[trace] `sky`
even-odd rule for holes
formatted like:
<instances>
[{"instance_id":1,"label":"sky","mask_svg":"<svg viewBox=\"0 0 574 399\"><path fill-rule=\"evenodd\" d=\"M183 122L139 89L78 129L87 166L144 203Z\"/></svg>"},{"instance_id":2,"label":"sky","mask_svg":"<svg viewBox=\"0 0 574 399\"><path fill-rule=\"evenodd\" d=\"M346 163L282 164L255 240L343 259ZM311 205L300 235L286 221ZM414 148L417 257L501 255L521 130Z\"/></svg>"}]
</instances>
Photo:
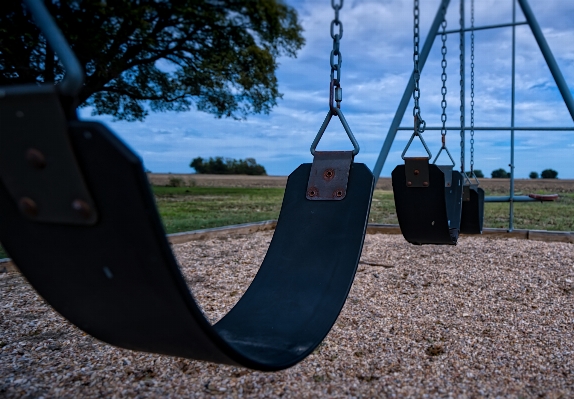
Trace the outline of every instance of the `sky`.
<instances>
[{"instance_id":1,"label":"sky","mask_svg":"<svg viewBox=\"0 0 574 399\"><path fill-rule=\"evenodd\" d=\"M269 115L252 115L245 120L217 119L213 115L193 110L188 112L151 113L144 122L121 122L106 116L92 116L89 108L80 109L81 119L103 121L142 158L147 169L157 173L194 173L189 164L193 158L225 157L239 159L254 158L265 167L269 175L287 175L302 163L313 162L309 148L328 111L331 39L329 31L334 13L329 0L286 0L298 13L306 43L295 58L281 57L277 76L283 97ZM343 90L341 109L361 148L355 160L373 168L413 68L412 0L345 0L339 15L345 29L340 48L342 53L341 86ZM573 122L528 25L516 26L515 126L550 127L574 127ZM511 28L475 31L475 126L511 126ZM556 170L559 178L574 178L574 131L516 131L515 136L515 177L526 178L533 171L539 172L549 168ZM574 0L529 0L530 4L569 87L574 93ZM475 131L474 166L489 177L492 170L503 168L509 171L510 153L510 131ZM440 36L438 35L422 73L421 82L421 113L428 126L440 126L441 78ZM460 126L459 36L451 33L447 40L447 126ZM475 0L475 27L512 22L512 0ZM317 150L351 150L352 146L337 118L333 117ZM380 176L389 176L396 165L402 163L401 154L412 132L399 130ZM421 47L440 4L439 0L421 0ZM470 32L466 37L466 120L470 125ZM448 130L447 146L460 168L460 130ZM457 29L459 22L459 1L452 0L447 13L447 29ZM424 137L434 155L441 147L439 131L426 131ZM412 99L401 125L412 127ZM466 25L470 27L470 1L466 0ZM469 168L469 136L467 132L466 145L466 170ZM517 4L517 22L526 20ZM408 155L423 154L415 144Z\"/></svg>"}]
</instances>

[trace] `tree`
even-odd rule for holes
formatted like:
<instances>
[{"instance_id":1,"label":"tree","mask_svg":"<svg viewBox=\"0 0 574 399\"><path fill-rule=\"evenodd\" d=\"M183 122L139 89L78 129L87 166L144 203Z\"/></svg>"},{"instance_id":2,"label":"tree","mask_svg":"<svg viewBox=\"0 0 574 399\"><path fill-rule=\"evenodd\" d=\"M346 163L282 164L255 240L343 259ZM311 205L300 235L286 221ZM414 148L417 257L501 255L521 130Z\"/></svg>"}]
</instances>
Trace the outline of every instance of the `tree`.
<instances>
[{"instance_id":1,"label":"tree","mask_svg":"<svg viewBox=\"0 0 574 399\"><path fill-rule=\"evenodd\" d=\"M529 178L532 179L538 179L539 177L538 173L535 171L533 171L529 174Z\"/></svg>"},{"instance_id":2,"label":"tree","mask_svg":"<svg viewBox=\"0 0 574 399\"><path fill-rule=\"evenodd\" d=\"M266 169L261 165L257 164L255 158L247 158L244 160L241 159L237 160L229 158L224 159L223 157L210 158L206 162L202 157L197 157L190 162L190 167L195 169L196 173L203 174L234 174L257 175L266 175Z\"/></svg>"},{"instance_id":3,"label":"tree","mask_svg":"<svg viewBox=\"0 0 574 399\"><path fill-rule=\"evenodd\" d=\"M281 96L276 78L277 58L283 54L294 58L304 42L296 11L279 0L187 0L183 1L129 0L116 0L109 2L98 0L48 0L46 5L71 45L87 75L85 83L79 95L80 106L93 106L93 114L109 114L120 120L144 120L150 111L187 111L194 105L197 109L222 117L243 118L252 113L268 113ZM64 71L32 20L29 11L18 1L1 1L0 7L0 85L61 81Z\"/></svg>"},{"instance_id":4,"label":"tree","mask_svg":"<svg viewBox=\"0 0 574 399\"><path fill-rule=\"evenodd\" d=\"M553 179L557 178L558 172L552 169L546 169L541 172L541 177L545 179Z\"/></svg>"},{"instance_id":5,"label":"tree","mask_svg":"<svg viewBox=\"0 0 574 399\"><path fill-rule=\"evenodd\" d=\"M500 168L491 172L491 177L494 178L507 178L509 177L509 173L502 168Z\"/></svg>"}]
</instances>

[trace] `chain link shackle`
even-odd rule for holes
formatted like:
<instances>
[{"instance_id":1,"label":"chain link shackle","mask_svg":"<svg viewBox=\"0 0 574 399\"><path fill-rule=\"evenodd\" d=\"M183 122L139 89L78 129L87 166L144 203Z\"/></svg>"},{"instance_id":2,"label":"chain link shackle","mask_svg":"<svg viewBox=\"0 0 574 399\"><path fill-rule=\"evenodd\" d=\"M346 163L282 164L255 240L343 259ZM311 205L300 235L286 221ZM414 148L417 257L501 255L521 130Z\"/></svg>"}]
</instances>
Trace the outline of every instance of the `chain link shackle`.
<instances>
[{"instance_id":1,"label":"chain link shackle","mask_svg":"<svg viewBox=\"0 0 574 399\"><path fill-rule=\"evenodd\" d=\"M470 55L471 63L470 65L471 69L470 75L471 79L471 86L470 84L471 91L470 98L471 96L470 107L471 105L470 114L471 119L470 124L471 129L470 130L470 172L473 177L474 175L474 122L474 86L475 88L474 80L475 76L474 71L474 58L475 60L474 51L474 0L471 0L471 57Z\"/></svg>"},{"instance_id":2,"label":"chain link shackle","mask_svg":"<svg viewBox=\"0 0 574 399\"><path fill-rule=\"evenodd\" d=\"M419 25L420 19L419 0L414 0L414 10L413 39L414 45L413 58L414 68L413 72L414 86L413 94L414 106L413 110L414 124L414 129L415 133L420 134L424 132L427 123L421 118L419 101L420 97L420 88L419 83L420 79L419 58L419 52L420 32Z\"/></svg>"}]
</instances>

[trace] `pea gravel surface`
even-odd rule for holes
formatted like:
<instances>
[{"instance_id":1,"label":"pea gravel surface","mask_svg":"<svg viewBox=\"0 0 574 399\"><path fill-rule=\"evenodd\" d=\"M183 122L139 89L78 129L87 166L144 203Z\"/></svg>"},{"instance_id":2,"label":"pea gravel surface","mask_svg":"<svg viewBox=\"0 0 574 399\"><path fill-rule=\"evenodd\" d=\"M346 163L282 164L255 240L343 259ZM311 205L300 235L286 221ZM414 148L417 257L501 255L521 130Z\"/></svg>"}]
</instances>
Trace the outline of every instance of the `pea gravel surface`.
<instances>
[{"instance_id":1,"label":"pea gravel surface","mask_svg":"<svg viewBox=\"0 0 574 399\"><path fill-rule=\"evenodd\" d=\"M258 398L281 397L295 398L316 397L445 397L566 398L574 396L574 245L509 239L461 238L457 247L409 245L400 235L368 235L355 281L342 313L324 342L306 360L287 370L269 373L115 348L88 336L53 311L35 292L21 275L15 272L0 273L0 398L82 398L235 397ZM238 236L179 244L173 247L189 285L208 318L215 323L241 296L258 270L273 233L260 232L249 236Z\"/></svg>"}]
</instances>

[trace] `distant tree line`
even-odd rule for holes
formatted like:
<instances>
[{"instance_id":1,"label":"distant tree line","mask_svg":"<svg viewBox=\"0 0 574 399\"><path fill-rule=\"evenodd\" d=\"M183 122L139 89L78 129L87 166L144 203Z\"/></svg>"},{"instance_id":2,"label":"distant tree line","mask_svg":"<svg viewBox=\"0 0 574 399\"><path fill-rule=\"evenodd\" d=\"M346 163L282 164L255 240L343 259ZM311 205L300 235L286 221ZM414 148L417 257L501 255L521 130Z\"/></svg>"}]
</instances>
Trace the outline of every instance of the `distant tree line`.
<instances>
[{"instance_id":1,"label":"distant tree line","mask_svg":"<svg viewBox=\"0 0 574 399\"><path fill-rule=\"evenodd\" d=\"M532 179L536 179L540 177L544 179L556 179L558 175L558 172L552 169L546 169L541 172L540 176L535 170L528 175ZM502 168L492 171L491 176L493 178L510 178L510 172L508 172Z\"/></svg>"},{"instance_id":2,"label":"distant tree line","mask_svg":"<svg viewBox=\"0 0 574 399\"><path fill-rule=\"evenodd\" d=\"M258 164L254 158L247 158L244 160L240 159L238 160L229 158L217 157L214 158L210 157L208 161L200 157L196 157L190 164L190 167L194 168L197 174L232 174L255 175L267 175L266 171L263 166Z\"/></svg>"}]
</instances>

